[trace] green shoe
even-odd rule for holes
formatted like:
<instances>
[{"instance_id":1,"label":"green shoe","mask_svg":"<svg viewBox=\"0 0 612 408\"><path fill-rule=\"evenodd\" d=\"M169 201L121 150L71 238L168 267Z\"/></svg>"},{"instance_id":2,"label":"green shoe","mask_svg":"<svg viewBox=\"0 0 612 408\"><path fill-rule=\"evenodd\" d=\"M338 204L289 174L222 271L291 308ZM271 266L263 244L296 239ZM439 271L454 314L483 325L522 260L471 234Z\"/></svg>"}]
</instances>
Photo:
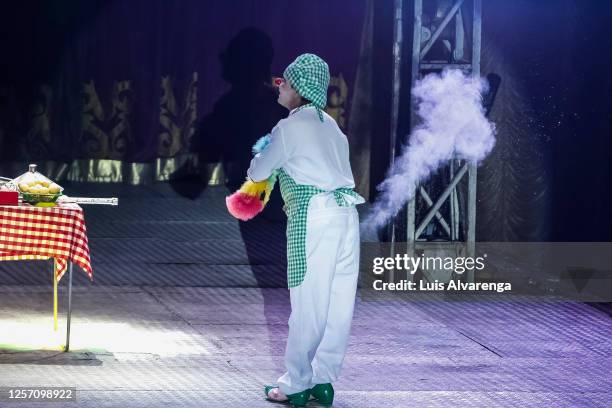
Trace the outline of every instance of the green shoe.
<instances>
[{"instance_id":1,"label":"green shoe","mask_svg":"<svg viewBox=\"0 0 612 408\"><path fill-rule=\"evenodd\" d=\"M325 384L318 384L314 386L311 390L311 394L315 399L319 403L325 405L331 405L333 402L334 394L334 390L330 382Z\"/></svg>"},{"instance_id":2,"label":"green shoe","mask_svg":"<svg viewBox=\"0 0 612 408\"><path fill-rule=\"evenodd\" d=\"M291 403L295 407L305 407L310 397L310 389L307 389L301 392L287 395L288 401L279 401L271 399L268 396L269 392L273 389L279 386L265 385L264 390L265 394L269 401L280 402Z\"/></svg>"},{"instance_id":3,"label":"green shoe","mask_svg":"<svg viewBox=\"0 0 612 408\"><path fill-rule=\"evenodd\" d=\"M294 407L305 407L310 397L310 395L311 390L307 389L301 392L288 395L286 396L290 399L289 400Z\"/></svg>"},{"instance_id":4,"label":"green shoe","mask_svg":"<svg viewBox=\"0 0 612 408\"><path fill-rule=\"evenodd\" d=\"M268 398L269 390L270 392L273 388L277 388L277 386L269 385L265 385L264 388L264 392L267 398Z\"/></svg>"}]
</instances>

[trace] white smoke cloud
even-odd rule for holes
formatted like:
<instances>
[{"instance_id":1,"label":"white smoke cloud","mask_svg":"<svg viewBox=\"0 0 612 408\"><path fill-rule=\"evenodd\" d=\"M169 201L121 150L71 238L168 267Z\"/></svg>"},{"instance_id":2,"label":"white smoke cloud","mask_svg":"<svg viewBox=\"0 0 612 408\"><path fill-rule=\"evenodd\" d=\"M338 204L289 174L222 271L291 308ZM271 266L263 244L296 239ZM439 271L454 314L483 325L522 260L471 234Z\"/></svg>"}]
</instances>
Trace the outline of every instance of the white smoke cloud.
<instances>
[{"instance_id":1,"label":"white smoke cloud","mask_svg":"<svg viewBox=\"0 0 612 408\"><path fill-rule=\"evenodd\" d=\"M377 188L380 193L370 212L361 225L368 230L380 228L396 215L403 205L414 196L417 186L427 179L430 175L453 158L462 159L477 163L483 160L491 151L495 143L495 125L486 118L481 96L489 89L486 80L464 75L460 70L446 70L439 74L429 74L416 83L412 91L418 105L417 112L420 120L408 139L408 144L403 146L400 156L396 158L385 179Z\"/></svg>"}]
</instances>

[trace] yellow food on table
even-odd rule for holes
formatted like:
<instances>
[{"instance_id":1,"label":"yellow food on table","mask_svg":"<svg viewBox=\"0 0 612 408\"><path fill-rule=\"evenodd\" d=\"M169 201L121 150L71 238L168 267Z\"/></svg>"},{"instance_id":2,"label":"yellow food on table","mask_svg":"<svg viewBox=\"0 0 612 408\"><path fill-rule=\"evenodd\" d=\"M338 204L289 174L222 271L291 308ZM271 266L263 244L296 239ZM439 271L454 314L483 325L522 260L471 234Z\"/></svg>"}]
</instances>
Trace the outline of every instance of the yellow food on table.
<instances>
[{"instance_id":1,"label":"yellow food on table","mask_svg":"<svg viewBox=\"0 0 612 408\"><path fill-rule=\"evenodd\" d=\"M57 184L52 182L44 181L31 181L29 182L23 182L18 184L19 189L21 192L25 192L33 194L55 194L60 193L61 187Z\"/></svg>"},{"instance_id":2,"label":"yellow food on table","mask_svg":"<svg viewBox=\"0 0 612 408\"><path fill-rule=\"evenodd\" d=\"M60 187L59 185L55 183L51 183L49 187L49 193L51 194L55 194L59 193L61 188Z\"/></svg>"},{"instance_id":3,"label":"yellow food on table","mask_svg":"<svg viewBox=\"0 0 612 408\"><path fill-rule=\"evenodd\" d=\"M18 187L21 192L32 195L27 199L45 202L40 206L48 206L52 205L53 198L60 194L62 189L58 184L49 180L39 180L25 181L18 182Z\"/></svg>"}]
</instances>

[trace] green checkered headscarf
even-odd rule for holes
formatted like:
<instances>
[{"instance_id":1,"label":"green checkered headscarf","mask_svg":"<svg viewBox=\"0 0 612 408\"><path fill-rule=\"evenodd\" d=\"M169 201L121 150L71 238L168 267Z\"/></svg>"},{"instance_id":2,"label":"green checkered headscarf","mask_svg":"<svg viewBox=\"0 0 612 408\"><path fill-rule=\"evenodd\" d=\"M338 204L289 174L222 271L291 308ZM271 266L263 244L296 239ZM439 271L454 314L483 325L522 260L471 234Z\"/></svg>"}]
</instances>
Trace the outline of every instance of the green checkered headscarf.
<instances>
[{"instance_id":1,"label":"green checkered headscarf","mask_svg":"<svg viewBox=\"0 0 612 408\"><path fill-rule=\"evenodd\" d=\"M316 109L321 121L323 121L323 116L321 111L326 107L327 99L327 90L329 85L330 79L329 69L327 63L316 55L307 53L299 56L286 68L283 74L284 78L289 81L291 85L299 95L309 100Z\"/></svg>"}]
</instances>

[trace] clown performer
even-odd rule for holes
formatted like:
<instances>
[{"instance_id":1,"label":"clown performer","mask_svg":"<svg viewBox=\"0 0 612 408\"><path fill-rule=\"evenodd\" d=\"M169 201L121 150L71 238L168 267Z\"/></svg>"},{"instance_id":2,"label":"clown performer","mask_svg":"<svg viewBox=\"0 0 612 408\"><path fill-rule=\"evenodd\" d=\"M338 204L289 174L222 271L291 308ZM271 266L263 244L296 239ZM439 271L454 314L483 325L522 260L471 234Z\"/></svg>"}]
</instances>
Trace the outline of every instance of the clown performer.
<instances>
[{"instance_id":1,"label":"clown performer","mask_svg":"<svg viewBox=\"0 0 612 408\"><path fill-rule=\"evenodd\" d=\"M324 112L330 76L327 63L314 54L302 54L286 68L279 86L279 103L290 110L289 116L278 123L271 132L268 144L252 159L247 175L252 182L262 182L275 174L278 178L287 216L287 277L290 293L291 311L285 357L286 372L278 379L278 385L265 386L264 391L268 400L288 402L297 407L305 406L310 397L325 405L332 405L334 393L332 384L339 376L346 351L355 302L359 265L359 219L355 205L366 201L352 189L355 185L349 161L349 148L347 139L333 118Z\"/></svg>"}]
</instances>

